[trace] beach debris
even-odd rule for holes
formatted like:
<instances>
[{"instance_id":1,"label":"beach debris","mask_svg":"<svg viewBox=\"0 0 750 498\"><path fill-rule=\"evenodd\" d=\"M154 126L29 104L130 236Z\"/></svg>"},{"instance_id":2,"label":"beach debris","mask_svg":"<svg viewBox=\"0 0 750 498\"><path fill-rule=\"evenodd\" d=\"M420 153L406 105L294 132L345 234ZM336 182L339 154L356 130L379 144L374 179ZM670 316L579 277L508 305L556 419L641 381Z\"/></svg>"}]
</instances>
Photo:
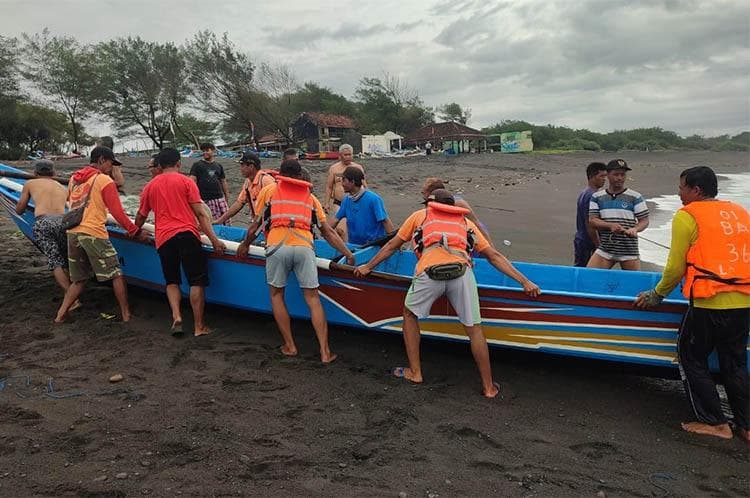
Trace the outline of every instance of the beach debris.
<instances>
[{"instance_id":1,"label":"beach debris","mask_svg":"<svg viewBox=\"0 0 750 498\"><path fill-rule=\"evenodd\" d=\"M115 475L115 478L120 480L127 479L128 475L126 472L120 472Z\"/></svg>"},{"instance_id":2,"label":"beach debris","mask_svg":"<svg viewBox=\"0 0 750 498\"><path fill-rule=\"evenodd\" d=\"M125 378L124 377L123 375L118 373L119 374L115 374L110 377L109 378L109 382L114 383L116 383L121 381Z\"/></svg>"},{"instance_id":3,"label":"beach debris","mask_svg":"<svg viewBox=\"0 0 750 498\"><path fill-rule=\"evenodd\" d=\"M406 498L408 496L406 492L401 491L401 492L398 493L399 498Z\"/></svg>"},{"instance_id":4,"label":"beach debris","mask_svg":"<svg viewBox=\"0 0 750 498\"><path fill-rule=\"evenodd\" d=\"M239 458L241 462L246 464L250 463L251 460L249 456L242 454Z\"/></svg>"},{"instance_id":5,"label":"beach debris","mask_svg":"<svg viewBox=\"0 0 750 498\"><path fill-rule=\"evenodd\" d=\"M107 480L108 478L108 476L107 475L103 475L93 479L94 482L103 482Z\"/></svg>"},{"instance_id":6,"label":"beach debris","mask_svg":"<svg viewBox=\"0 0 750 498\"><path fill-rule=\"evenodd\" d=\"M340 468L346 468L347 466L347 464L342 462L338 464Z\"/></svg>"},{"instance_id":7,"label":"beach debris","mask_svg":"<svg viewBox=\"0 0 750 498\"><path fill-rule=\"evenodd\" d=\"M504 239L503 242L504 245L510 247L512 244L510 240Z\"/></svg>"},{"instance_id":8,"label":"beach debris","mask_svg":"<svg viewBox=\"0 0 750 498\"><path fill-rule=\"evenodd\" d=\"M104 313L102 313L104 312L100 313L100 317L106 320L111 320L115 318L116 316L117 315Z\"/></svg>"}]
</instances>

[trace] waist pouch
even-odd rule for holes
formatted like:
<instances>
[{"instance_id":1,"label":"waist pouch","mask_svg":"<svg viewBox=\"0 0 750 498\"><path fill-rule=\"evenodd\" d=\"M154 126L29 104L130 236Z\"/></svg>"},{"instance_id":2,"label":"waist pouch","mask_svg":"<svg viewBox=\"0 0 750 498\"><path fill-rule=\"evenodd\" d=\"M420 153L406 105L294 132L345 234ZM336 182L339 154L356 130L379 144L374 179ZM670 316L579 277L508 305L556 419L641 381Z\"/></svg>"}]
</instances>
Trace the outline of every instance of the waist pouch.
<instances>
[{"instance_id":1,"label":"waist pouch","mask_svg":"<svg viewBox=\"0 0 750 498\"><path fill-rule=\"evenodd\" d=\"M429 278L433 280L443 281L446 280L452 280L460 277L464 275L468 266L463 263L448 263L446 264L437 265L427 268L425 271Z\"/></svg>"}]
</instances>

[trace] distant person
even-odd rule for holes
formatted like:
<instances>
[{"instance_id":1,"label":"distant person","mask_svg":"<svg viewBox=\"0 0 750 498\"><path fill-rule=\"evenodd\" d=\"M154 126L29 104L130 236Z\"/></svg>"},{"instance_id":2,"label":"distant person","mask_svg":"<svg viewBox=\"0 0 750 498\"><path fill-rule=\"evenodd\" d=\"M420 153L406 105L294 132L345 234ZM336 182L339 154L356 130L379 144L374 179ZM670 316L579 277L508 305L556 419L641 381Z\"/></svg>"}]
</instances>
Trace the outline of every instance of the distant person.
<instances>
[{"instance_id":1,"label":"distant person","mask_svg":"<svg viewBox=\"0 0 750 498\"><path fill-rule=\"evenodd\" d=\"M285 150L284 151L282 157L282 162L288 160L298 160L299 158L299 152L294 148L289 148Z\"/></svg>"},{"instance_id":2,"label":"distant person","mask_svg":"<svg viewBox=\"0 0 750 498\"><path fill-rule=\"evenodd\" d=\"M158 162L158 158L159 154L153 154L148 162L148 169L152 179L153 178L162 173L162 169Z\"/></svg>"},{"instance_id":3,"label":"distant person","mask_svg":"<svg viewBox=\"0 0 750 498\"><path fill-rule=\"evenodd\" d=\"M593 194L603 188L607 177L607 173L606 164L599 162L592 162L587 166L586 171L588 181L588 185L579 195L577 201L576 230L574 241L574 266L581 267L586 267L591 256L600 243L597 231L589 222L589 213L590 201Z\"/></svg>"},{"instance_id":4,"label":"distant person","mask_svg":"<svg viewBox=\"0 0 750 498\"><path fill-rule=\"evenodd\" d=\"M646 229L649 223L649 210L641 194L625 186L627 171L631 170L623 159L615 159L607 164L608 187L593 194L589 205L589 224L598 231L599 243L586 267L610 269L618 262L623 270L641 270L638 243L638 233Z\"/></svg>"},{"instance_id":5,"label":"distant person","mask_svg":"<svg viewBox=\"0 0 750 498\"><path fill-rule=\"evenodd\" d=\"M239 161L240 165L240 173L245 179L242 187L235 201L223 215L213 222L217 224L223 224L229 220L238 213L246 204L249 208L251 221L255 218L256 214L254 210L256 200L260 191L265 187L275 182L276 172L271 173L270 170L261 170L261 161L257 154L250 152L245 152Z\"/></svg>"},{"instance_id":6,"label":"distant person","mask_svg":"<svg viewBox=\"0 0 750 498\"><path fill-rule=\"evenodd\" d=\"M341 219L346 219L348 230L348 241L353 244L363 245L380 238L393 231L394 227L387 213L381 197L363 186L364 174L361 169L349 165L345 170L342 177L342 186L347 195L343 199L342 203L333 219L329 219L329 223L334 230Z\"/></svg>"},{"instance_id":7,"label":"distant person","mask_svg":"<svg viewBox=\"0 0 750 498\"><path fill-rule=\"evenodd\" d=\"M430 156L432 152L432 145L429 141L425 143L425 154L428 156Z\"/></svg>"},{"instance_id":8,"label":"distant person","mask_svg":"<svg viewBox=\"0 0 750 498\"><path fill-rule=\"evenodd\" d=\"M540 294L539 287L514 268L504 256L491 246L478 230L475 224L466 218L469 210L455 206L454 197L445 189L436 189L428 196L426 209L415 212L408 217L397 233L368 263L357 267L355 274L362 277L366 276L408 241L412 241L418 259L413 280L406 296L403 313L403 334L409 367L398 367L391 372L395 377L404 378L414 383L423 383L420 355L420 329L418 320L429 316L434 302L445 295L458 316L471 343L471 349L480 374L483 395L493 399L499 392L498 386L493 381L487 343L481 327L480 305L476 280L472 269L471 254L474 249L486 257L493 266L521 284L525 293L533 298Z\"/></svg>"},{"instance_id":9,"label":"distant person","mask_svg":"<svg viewBox=\"0 0 750 498\"><path fill-rule=\"evenodd\" d=\"M301 167L298 160L287 160L282 163L277 183L269 185L260 192L255 209L260 215L248 228L246 237L237 249L237 258L246 257L250 246L257 236L257 228L263 227L266 239L266 280L269 287L273 314L283 340L280 352L287 356L295 356L299 353L292 334L290 317L284 300L284 293L289 274L294 272L311 315L311 319L319 344L320 358L323 363L332 363L338 356L330 351L328 336L328 326L324 310L320 301L318 275L312 232L312 227L317 225L323 236L336 250L345 255L350 265L354 263L353 255L333 229L326 223L324 210L316 197L310 193L311 184L300 179Z\"/></svg>"},{"instance_id":10,"label":"distant person","mask_svg":"<svg viewBox=\"0 0 750 498\"><path fill-rule=\"evenodd\" d=\"M110 241L106 225L108 211L130 237L144 238L140 229L136 227L124 211L114 182L108 175L112 170L112 166L121 165L110 148L100 146L94 148L91 153L91 164L74 173L71 178L68 189L68 199L72 210L86 205L81 223L67 231L69 269L71 282L55 319L55 323L62 323L73 305L78 299L88 279L94 276L99 282L112 280L113 291L120 308L123 322L128 322L131 316L127 296L127 285L123 276L117 253Z\"/></svg>"},{"instance_id":11,"label":"distant person","mask_svg":"<svg viewBox=\"0 0 750 498\"><path fill-rule=\"evenodd\" d=\"M124 187L125 183L125 179L120 165L113 165L112 170L109 175L114 181L116 185L118 190L122 191ZM111 136L104 136L95 141L96 146L103 146L108 148L114 151L114 144L113 140Z\"/></svg>"},{"instance_id":12,"label":"distant person","mask_svg":"<svg viewBox=\"0 0 750 498\"><path fill-rule=\"evenodd\" d=\"M750 326L750 214L742 205L716 199L718 188L717 177L710 167L700 166L684 170L680 175L679 194L683 207L674 215L670 252L661 279L654 289L639 294L634 305L643 308L656 307L684 279L683 296L691 301L679 331L677 350L683 381L697 421L681 424L685 431L728 439L732 439L732 430L722 409L722 404L708 365L708 357L715 349L718 354L721 375L739 436L746 442L750 442L750 390L747 367L747 343Z\"/></svg>"},{"instance_id":13,"label":"distant person","mask_svg":"<svg viewBox=\"0 0 750 498\"><path fill-rule=\"evenodd\" d=\"M461 196L454 194L454 198L455 206L463 208L469 211L466 215L466 218L474 223L482 234L488 241L492 245L494 246L492 239L487 226L479 220L470 204ZM426 201L435 189L446 189L445 183L441 178L431 177L425 180L421 192L422 197Z\"/></svg>"},{"instance_id":14,"label":"distant person","mask_svg":"<svg viewBox=\"0 0 750 498\"><path fill-rule=\"evenodd\" d=\"M326 212L333 213L334 207L340 206L345 194L343 187L341 184L344 170L348 167L352 166L358 168L364 172L364 168L360 164L353 162L353 147L348 144L344 144L339 147L339 160L330 166L326 182L325 201L324 199Z\"/></svg>"},{"instance_id":15,"label":"distant person","mask_svg":"<svg viewBox=\"0 0 750 498\"><path fill-rule=\"evenodd\" d=\"M26 210L30 200L34 202L34 212L35 220L32 230L33 237L36 245L47 258L49 271L51 270L58 285L66 292L70 285L70 278L68 272L67 240L66 233L61 224L62 216L65 211L67 196L67 189L54 179L55 173L54 164L48 160L40 160L35 162L34 167L35 174L38 178L29 180L25 183L15 209L18 214L22 215ZM70 309L76 309L80 303L74 302Z\"/></svg>"},{"instance_id":16,"label":"distant person","mask_svg":"<svg viewBox=\"0 0 750 498\"><path fill-rule=\"evenodd\" d=\"M216 147L211 143L203 143L199 145L203 155L201 160L197 161L193 164L189 173L190 178L196 182L203 200L211 211L213 219L217 219L223 216L228 210L228 205L229 191L224 170L221 164L215 161L215 155Z\"/></svg>"},{"instance_id":17,"label":"distant person","mask_svg":"<svg viewBox=\"0 0 750 498\"><path fill-rule=\"evenodd\" d=\"M181 269L185 273L190 289L189 298L194 317L194 336L202 336L211 332L204 322L205 289L209 284L207 258L201 244L199 228L206 234L216 253L221 254L226 248L213 231L211 220L203 206L197 184L179 172L181 166L179 151L173 148L165 148L159 153L158 162L163 172L152 179L143 189L135 225L140 228L145 222L150 212L154 211L155 223L155 242L166 284L166 291L172 315L171 333L178 335L184 331L181 310Z\"/></svg>"}]
</instances>

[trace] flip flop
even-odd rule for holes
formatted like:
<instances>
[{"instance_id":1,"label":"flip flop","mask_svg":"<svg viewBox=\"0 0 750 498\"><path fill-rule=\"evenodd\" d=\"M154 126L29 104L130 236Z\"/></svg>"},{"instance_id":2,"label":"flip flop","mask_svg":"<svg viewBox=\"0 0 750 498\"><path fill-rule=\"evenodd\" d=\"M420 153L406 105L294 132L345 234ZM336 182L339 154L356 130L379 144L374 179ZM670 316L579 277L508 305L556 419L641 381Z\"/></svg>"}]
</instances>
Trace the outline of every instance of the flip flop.
<instances>
[{"instance_id":1,"label":"flip flop","mask_svg":"<svg viewBox=\"0 0 750 498\"><path fill-rule=\"evenodd\" d=\"M171 334L173 337L177 337L182 336L184 332L183 327L182 321L174 321L171 327Z\"/></svg>"},{"instance_id":2,"label":"flip flop","mask_svg":"<svg viewBox=\"0 0 750 498\"><path fill-rule=\"evenodd\" d=\"M406 380L407 381L413 384L421 384L421 382L416 382L410 379L405 376L405 371L407 367L396 367L392 369L391 370L391 375L392 375L397 378Z\"/></svg>"},{"instance_id":3,"label":"flip flop","mask_svg":"<svg viewBox=\"0 0 750 498\"><path fill-rule=\"evenodd\" d=\"M504 400L504 396L502 392L500 384L497 382L493 381L493 386L497 388L498 392L496 396L490 398L486 396L485 396L483 392L482 395L488 399L495 399Z\"/></svg>"}]
</instances>

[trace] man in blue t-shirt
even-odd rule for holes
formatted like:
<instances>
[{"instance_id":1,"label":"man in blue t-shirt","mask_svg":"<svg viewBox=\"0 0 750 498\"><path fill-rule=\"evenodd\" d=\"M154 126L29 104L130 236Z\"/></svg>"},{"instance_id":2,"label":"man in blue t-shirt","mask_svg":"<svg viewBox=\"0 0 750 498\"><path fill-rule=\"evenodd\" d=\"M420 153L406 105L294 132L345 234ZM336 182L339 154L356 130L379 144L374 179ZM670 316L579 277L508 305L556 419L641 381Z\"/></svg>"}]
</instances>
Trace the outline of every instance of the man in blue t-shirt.
<instances>
[{"instance_id":1,"label":"man in blue t-shirt","mask_svg":"<svg viewBox=\"0 0 750 498\"><path fill-rule=\"evenodd\" d=\"M334 230L341 219L346 218L347 222L348 242L359 245L363 245L394 231L394 226L387 214L382 198L373 192L368 190L363 186L364 172L359 168L351 166L345 169L342 176L342 186L346 194L334 218L329 218L329 223Z\"/></svg>"},{"instance_id":2,"label":"man in blue t-shirt","mask_svg":"<svg viewBox=\"0 0 750 498\"><path fill-rule=\"evenodd\" d=\"M588 186L579 195L577 201L576 230L574 241L574 265L578 267L586 267L589 260L594 251L599 246L599 239L597 231L589 223L589 208L590 200L593 194L604 186L607 175L606 164L599 162L592 162L587 166L586 171L588 182Z\"/></svg>"}]
</instances>

